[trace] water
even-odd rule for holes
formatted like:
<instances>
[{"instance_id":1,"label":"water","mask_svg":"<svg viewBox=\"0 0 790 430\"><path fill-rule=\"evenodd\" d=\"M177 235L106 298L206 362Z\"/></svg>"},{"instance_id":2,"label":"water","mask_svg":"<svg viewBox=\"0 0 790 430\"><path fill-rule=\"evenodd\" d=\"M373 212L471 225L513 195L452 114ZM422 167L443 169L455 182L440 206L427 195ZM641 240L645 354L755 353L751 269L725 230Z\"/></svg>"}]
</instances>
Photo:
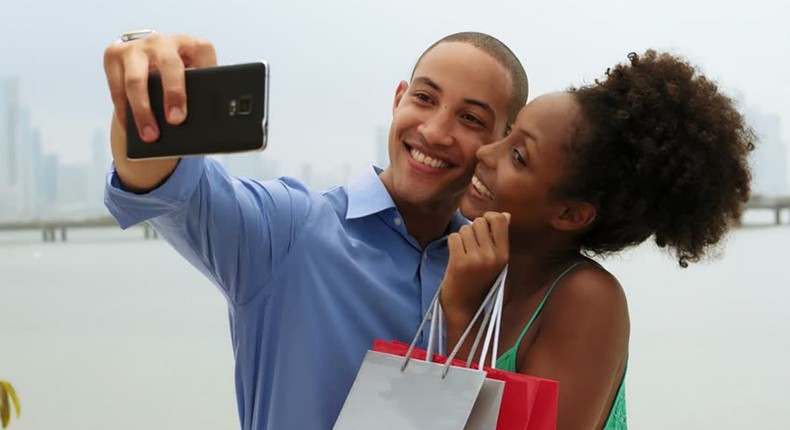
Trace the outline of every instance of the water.
<instances>
[{"instance_id":1,"label":"water","mask_svg":"<svg viewBox=\"0 0 790 430\"><path fill-rule=\"evenodd\" d=\"M238 429L233 383L233 364L225 304L221 294L162 241L145 241L141 230L100 229L91 231L69 231L69 243L43 244L36 233L0 233L0 379L9 379L17 387L23 406L23 418L9 426L12 430L199 429ZM674 260L647 244L603 263L619 277L628 294L632 325L627 397L630 426L635 429L786 429L790 420L790 335L790 295L789 226L740 229L730 238L722 258L680 270Z\"/></svg>"}]
</instances>

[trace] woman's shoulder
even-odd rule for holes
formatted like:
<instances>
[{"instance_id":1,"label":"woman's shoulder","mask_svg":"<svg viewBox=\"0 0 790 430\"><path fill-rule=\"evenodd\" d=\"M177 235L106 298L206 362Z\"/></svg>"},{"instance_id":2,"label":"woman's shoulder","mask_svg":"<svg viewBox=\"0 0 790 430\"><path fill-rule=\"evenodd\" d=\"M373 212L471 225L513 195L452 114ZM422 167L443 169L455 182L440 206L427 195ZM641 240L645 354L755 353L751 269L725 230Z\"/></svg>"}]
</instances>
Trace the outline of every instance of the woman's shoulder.
<instances>
[{"instance_id":1,"label":"woman's shoulder","mask_svg":"<svg viewBox=\"0 0 790 430\"><path fill-rule=\"evenodd\" d=\"M558 280L544 310L544 323L551 321L559 322L564 326L585 326L589 324L604 324L611 327L620 327L628 325L628 308L626 296L622 286L616 277L601 266L593 262L579 264Z\"/></svg>"}]
</instances>

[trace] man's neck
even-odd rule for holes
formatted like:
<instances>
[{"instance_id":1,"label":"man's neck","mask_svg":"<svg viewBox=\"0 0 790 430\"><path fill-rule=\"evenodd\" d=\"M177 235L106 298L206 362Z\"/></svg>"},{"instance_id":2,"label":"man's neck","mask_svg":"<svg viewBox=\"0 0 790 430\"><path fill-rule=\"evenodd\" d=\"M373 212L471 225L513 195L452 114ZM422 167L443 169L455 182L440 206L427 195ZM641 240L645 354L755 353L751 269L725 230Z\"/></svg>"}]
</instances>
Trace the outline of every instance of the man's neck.
<instances>
[{"instance_id":1,"label":"man's neck","mask_svg":"<svg viewBox=\"0 0 790 430\"><path fill-rule=\"evenodd\" d=\"M457 211L462 194L437 202L427 203L414 203L403 201L397 194L394 187L393 171L388 168L381 172L379 176L392 199L403 220L407 232L419 242L421 249L425 249L427 245L445 235L455 212Z\"/></svg>"},{"instance_id":2,"label":"man's neck","mask_svg":"<svg viewBox=\"0 0 790 430\"><path fill-rule=\"evenodd\" d=\"M422 249L432 242L445 235L447 232L454 214L457 209L457 204L451 204L416 207L415 205L401 204L396 204L398 209L403 219L407 232L419 242Z\"/></svg>"}]
</instances>

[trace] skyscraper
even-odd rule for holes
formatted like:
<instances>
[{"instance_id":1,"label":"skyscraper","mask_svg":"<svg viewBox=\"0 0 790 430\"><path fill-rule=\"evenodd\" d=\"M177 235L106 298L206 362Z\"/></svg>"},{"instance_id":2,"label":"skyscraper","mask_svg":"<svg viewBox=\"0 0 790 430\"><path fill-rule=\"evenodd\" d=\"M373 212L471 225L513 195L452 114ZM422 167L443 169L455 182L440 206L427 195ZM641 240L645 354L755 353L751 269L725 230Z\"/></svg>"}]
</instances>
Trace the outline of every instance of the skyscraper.
<instances>
[{"instance_id":1,"label":"skyscraper","mask_svg":"<svg viewBox=\"0 0 790 430\"><path fill-rule=\"evenodd\" d=\"M90 215L98 215L107 213L103 203L104 193L104 186L110 163L110 149L109 138L104 130L99 129L94 132L91 143L91 160L90 160L87 185L89 188L87 195L88 200L85 202Z\"/></svg>"},{"instance_id":2,"label":"skyscraper","mask_svg":"<svg viewBox=\"0 0 790 430\"><path fill-rule=\"evenodd\" d=\"M41 154L40 167L37 171L37 215L41 218L50 218L55 216L55 206L57 202L58 194L58 171L59 167L57 154L49 154L45 155Z\"/></svg>"},{"instance_id":3,"label":"skyscraper","mask_svg":"<svg viewBox=\"0 0 790 430\"><path fill-rule=\"evenodd\" d=\"M782 137L781 118L777 115L772 115L749 109L745 115L749 123L754 129L758 136L758 140L755 151L752 155L753 183L753 190L754 194L773 195L786 195L788 191L788 148Z\"/></svg>"},{"instance_id":4,"label":"skyscraper","mask_svg":"<svg viewBox=\"0 0 790 430\"><path fill-rule=\"evenodd\" d=\"M10 176L8 167L11 162L9 151L9 131L8 116L9 104L4 80L0 80L0 202L10 202L12 198L11 193ZM0 219L10 217L10 212L9 203L0 204Z\"/></svg>"},{"instance_id":5,"label":"skyscraper","mask_svg":"<svg viewBox=\"0 0 790 430\"><path fill-rule=\"evenodd\" d=\"M219 157L220 161L232 175L245 178L260 180L264 178L262 159L262 153L258 152L244 152L246 153L224 154Z\"/></svg>"},{"instance_id":6,"label":"skyscraper","mask_svg":"<svg viewBox=\"0 0 790 430\"><path fill-rule=\"evenodd\" d=\"M5 183L12 187L17 182L17 168L16 163L18 143L17 141L18 133L18 80L15 78L7 78L2 83L4 106L2 114L4 121L4 128L2 138L3 153L1 156L4 162L0 170L5 178Z\"/></svg>"},{"instance_id":7,"label":"skyscraper","mask_svg":"<svg viewBox=\"0 0 790 430\"><path fill-rule=\"evenodd\" d=\"M36 200L34 161L34 147L39 146L37 131L32 127L30 111L18 105L16 111L15 137L12 148L15 167L15 182L13 186L16 196L16 213L19 218L30 218L35 216Z\"/></svg>"},{"instance_id":8,"label":"skyscraper","mask_svg":"<svg viewBox=\"0 0 790 430\"><path fill-rule=\"evenodd\" d=\"M30 111L20 104L19 85L17 78L0 79L0 198L3 203L0 209L0 216L7 218L27 218L35 216L37 211L37 190L36 168L40 161L40 145L38 132L32 127Z\"/></svg>"},{"instance_id":9,"label":"skyscraper","mask_svg":"<svg viewBox=\"0 0 790 430\"><path fill-rule=\"evenodd\" d=\"M375 165L383 169L387 167L389 163L388 144L388 131L387 127L380 126L376 128L375 146Z\"/></svg>"}]
</instances>

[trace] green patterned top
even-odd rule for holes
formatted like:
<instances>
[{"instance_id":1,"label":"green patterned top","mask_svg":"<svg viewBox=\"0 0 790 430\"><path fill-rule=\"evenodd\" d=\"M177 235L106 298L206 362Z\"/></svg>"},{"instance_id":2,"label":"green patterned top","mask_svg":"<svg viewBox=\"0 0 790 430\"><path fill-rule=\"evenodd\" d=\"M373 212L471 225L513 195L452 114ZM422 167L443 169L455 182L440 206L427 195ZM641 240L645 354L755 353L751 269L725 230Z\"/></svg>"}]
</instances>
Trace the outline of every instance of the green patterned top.
<instances>
[{"instance_id":1,"label":"green patterned top","mask_svg":"<svg viewBox=\"0 0 790 430\"><path fill-rule=\"evenodd\" d=\"M496 368L512 372L516 372L516 359L517 351L524 337L534 321L538 316L552 291L561 278L578 266L585 262L581 261L573 264L560 274L554 281L547 292L518 338L514 346L499 357L496 362ZM609 416L602 430L627 430L625 391L625 375L624 375L611 408Z\"/></svg>"}]
</instances>

